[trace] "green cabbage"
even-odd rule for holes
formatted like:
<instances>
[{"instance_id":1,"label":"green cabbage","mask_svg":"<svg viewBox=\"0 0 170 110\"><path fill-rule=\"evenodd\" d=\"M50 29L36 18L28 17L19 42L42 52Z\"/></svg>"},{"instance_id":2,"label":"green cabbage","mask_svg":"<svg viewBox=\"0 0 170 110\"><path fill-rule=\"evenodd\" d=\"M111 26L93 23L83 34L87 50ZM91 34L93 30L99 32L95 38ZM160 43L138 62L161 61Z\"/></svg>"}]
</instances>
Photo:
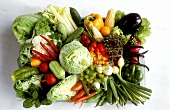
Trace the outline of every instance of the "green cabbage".
<instances>
[{"instance_id":1,"label":"green cabbage","mask_svg":"<svg viewBox=\"0 0 170 110\"><path fill-rule=\"evenodd\" d=\"M14 21L12 25L12 30L14 34L14 36L18 39L16 40L23 41L21 40L26 40L32 37L32 32L36 23L42 18L42 15L34 14L29 14L27 15L22 15L17 17Z\"/></svg>"},{"instance_id":2,"label":"green cabbage","mask_svg":"<svg viewBox=\"0 0 170 110\"><path fill-rule=\"evenodd\" d=\"M59 57L60 63L67 72L73 74L78 74L82 72L90 66L92 62L93 61L91 56L87 48L82 45L79 41L73 41L63 46L60 52Z\"/></svg>"}]
</instances>

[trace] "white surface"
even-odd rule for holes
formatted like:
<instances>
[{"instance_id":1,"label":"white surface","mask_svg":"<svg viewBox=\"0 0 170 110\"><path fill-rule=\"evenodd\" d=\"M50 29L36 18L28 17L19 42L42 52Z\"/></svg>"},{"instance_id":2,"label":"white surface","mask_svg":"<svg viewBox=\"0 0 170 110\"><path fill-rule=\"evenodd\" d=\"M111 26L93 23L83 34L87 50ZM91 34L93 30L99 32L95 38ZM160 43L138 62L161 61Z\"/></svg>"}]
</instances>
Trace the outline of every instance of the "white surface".
<instances>
[{"instance_id":1,"label":"white surface","mask_svg":"<svg viewBox=\"0 0 170 110\"><path fill-rule=\"evenodd\" d=\"M143 105L135 106L131 104L126 105L125 108L118 108L121 110L168 110L170 106L170 87L169 89L170 82L169 77L170 79L170 66L169 51L170 43L169 45L170 35L167 33L170 32L169 25L170 25L168 3L164 0L64 0L4 0L6 1L1 0L0 3L0 99L1 97L0 104L0 110L26 110L22 106L23 101L17 101L16 98L15 93L13 89L13 83L10 77L11 73L17 68L17 60L19 48L17 41L14 37L11 28L12 23L17 16L24 14L33 13L44 10L47 5L51 4L61 6L71 6L76 8L80 13L82 17L93 12L95 13L99 13L103 16L105 16L108 9L112 8L121 10L127 13L131 12L135 12L139 13L143 17L147 17L151 23L152 31L152 35L149 37L145 46L145 49L150 51L145 56L146 60L146 64L150 67L150 71L146 73L146 86L154 91L153 92L151 98ZM66 103L58 102L48 106L42 106L36 110L78 110L80 105L74 105L74 107L72 103ZM95 104L94 103L90 104L84 104L81 110L116 110L119 109L113 106L108 105L94 109ZM31 110L35 110L32 107Z\"/></svg>"}]
</instances>

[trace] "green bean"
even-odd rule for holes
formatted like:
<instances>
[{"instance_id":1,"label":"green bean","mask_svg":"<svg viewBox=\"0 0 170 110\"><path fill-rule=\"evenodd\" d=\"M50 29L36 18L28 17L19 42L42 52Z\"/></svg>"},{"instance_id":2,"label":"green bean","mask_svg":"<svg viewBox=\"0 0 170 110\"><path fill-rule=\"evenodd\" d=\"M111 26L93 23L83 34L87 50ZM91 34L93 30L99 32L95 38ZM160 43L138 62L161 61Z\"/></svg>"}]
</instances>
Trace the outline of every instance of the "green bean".
<instances>
[{"instance_id":1,"label":"green bean","mask_svg":"<svg viewBox=\"0 0 170 110\"><path fill-rule=\"evenodd\" d=\"M101 105L105 99L106 97L106 95L105 95L101 97L98 101L95 107L100 106L101 106Z\"/></svg>"},{"instance_id":2,"label":"green bean","mask_svg":"<svg viewBox=\"0 0 170 110\"><path fill-rule=\"evenodd\" d=\"M83 80L82 79L82 83L85 91L88 96L91 94L89 92L87 86Z\"/></svg>"},{"instance_id":3,"label":"green bean","mask_svg":"<svg viewBox=\"0 0 170 110\"><path fill-rule=\"evenodd\" d=\"M107 97L106 98L108 103L112 104L112 98L113 94L110 84L108 82L107 91Z\"/></svg>"},{"instance_id":4,"label":"green bean","mask_svg":"<svg viewBox=\"0 0 170 110\"><path fill-rule=\"evenodd\" d=\"M115 95L116 100L118 100L118 97L116 88L114 84L114 80L112 79L110 79L110 84L114 97Z\"/></svg>"},{"instance_id":5,"label":"green bean","mask_svg":"<svg viewBox=\"0 0 170 110\"><path fill-rule=\"evenodd\" d=\"M105 99L101 104L101 106L105 105L107 102L106 97Z\"/></svg>"},{"instance_id":6,"label":"green bean","mask_svg":"<svg viewBox=\"0 0 170 110\"><path fill-rule=\"evenodd\" d=\"M94 96L86 100L86 103L90 103L95 101L99 99L104 93L102 90L101 92L100 92Z\"/></svg>"}]
</instances>

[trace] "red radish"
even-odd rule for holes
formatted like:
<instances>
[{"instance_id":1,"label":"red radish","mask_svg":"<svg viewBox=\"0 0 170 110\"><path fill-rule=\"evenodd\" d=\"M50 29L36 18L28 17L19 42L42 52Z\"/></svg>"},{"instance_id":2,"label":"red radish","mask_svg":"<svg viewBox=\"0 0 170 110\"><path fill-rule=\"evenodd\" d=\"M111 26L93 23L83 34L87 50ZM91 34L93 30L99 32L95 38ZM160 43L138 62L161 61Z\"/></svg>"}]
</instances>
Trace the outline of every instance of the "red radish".
<instances>
[{"instance_id":1,"label":"red radish","mask_svg":"<svg viewBox=\"0 0 170 110\"><path fill-rule=\"evenodd\" d=\"M56 84L57 78L53 75L55 74L50 73L46 73L48 74L45 74L44 78L44 82L48 85L51 86L55 84Z\"/></svg>"},{"instance_id":2,"label":"red radish","mask_svg":"<svg viewBox=\"0 0 170 110\"><path fill-rule=\"evenodd\" d=\"M43 62L43 63L40 64L40 70L43 74L44 73L48 72L49 68L48 63Z\"/></svg>"},{"instance_id":3,"label":"red radish","mask_svg":"<svg viewBox=\"0 0 170 110\"><path fill-rule=\"evenodd\" d=\"M141 46L141 43L139 39L135 37L132 37L130 42L132 46ZM140 50L140 48L131 48L130 51L133 52L137 52L137 54Z\"/></svg>"}]
</instances>

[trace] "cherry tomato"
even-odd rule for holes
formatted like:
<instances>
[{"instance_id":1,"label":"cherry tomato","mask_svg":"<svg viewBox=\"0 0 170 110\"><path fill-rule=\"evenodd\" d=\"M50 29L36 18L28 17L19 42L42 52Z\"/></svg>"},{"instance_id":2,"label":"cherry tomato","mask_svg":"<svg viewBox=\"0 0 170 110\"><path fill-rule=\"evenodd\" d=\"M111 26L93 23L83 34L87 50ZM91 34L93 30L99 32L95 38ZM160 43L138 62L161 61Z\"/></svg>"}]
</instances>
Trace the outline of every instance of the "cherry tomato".
<instances>
[{"instance_id":1,"label":"cherry tomato","mask_svg":"<svg viewBox=\"0 0 170 110\"><path fill-rule=\"evenodd\" d=\"M49 68L48 63L43 62L43 63L40 64L40 70L43 74L44 73L48 72Z\"/></svg>"},{"instance_id":2,"label":"cherry tomato","mask_svg":"<svg viewBox=\"0 0 170 110\"><path fill-rule=\"evenodd\" d=\"M85 40L89 37L85 34L83 34L81 37L82 40Z\"/></svg>"},{"instance_id":3,"label":"cherry tomato","mask_svg":"<svg viewBox=\"0 0 170 110\"><path fill-rule=\"evenodd\" d=\"M57 79L54 75L55 74L50 73L46 73L48 74L45 74L44 79L45 83L50 86L54 85L56 83Z\"/></svg>"},{"instance_id":4,"label":"cherry tomato","mask_svg":"<svg viewBox=\"0 0 170 110\"><path fill-rule=\"evenodd\" d=\"M95 48L94 52L96 53L94 54L98 54L98 52L100 52L99 48Z\"/></svg>"},{"instance_id":5,"label":"cherry tomato","mask_svg":"<svg viewBox=\"0 0 170 110\"><path fill-rule=\"evenodd\" d=\"M88 39L86 39L85 42L87 46L89 45L91 41Z\"/></svg>"},{"instance_id":6,"label":"cherry tomato","mask_svg":"<svg viewBox=\"0 0 170 110\"><path fill-rule=\"evenodd\" d=\"M94 50L94 47L90 46L88 50L91 52L94 52L95 48Z\"/></svg>"},{"instance_id":7,"label":"cherry tomato","mask_svg":"<svg viewBox=\"0 0 170 110\"><path fill-rule=\"evenodd\" d=\"M96 46L97 48L97 42L95 41L93 42L92 42L91 46L95 48Z\"/></svg>"},{"instance_id":8,"label":"cherry tomato","mask_svg":"<svg viewBox=\"0 0 170 110\"><path fill-rule=\"evenodd\" d=\"M81 40L81 44L84 45L85 45L85 41L83 40Z\"/></svg>"},{"instance_id":9,"label":"cherry tomato","mask_svg":"<svg viewBox=\"0 0 170 110\"><path fill-rule=\"evenodd\" d=\"M101 53L106 53L106 49L104 45L100 43L100 44L97 45L97 47Z\"/></svg>"}]
</instances>

